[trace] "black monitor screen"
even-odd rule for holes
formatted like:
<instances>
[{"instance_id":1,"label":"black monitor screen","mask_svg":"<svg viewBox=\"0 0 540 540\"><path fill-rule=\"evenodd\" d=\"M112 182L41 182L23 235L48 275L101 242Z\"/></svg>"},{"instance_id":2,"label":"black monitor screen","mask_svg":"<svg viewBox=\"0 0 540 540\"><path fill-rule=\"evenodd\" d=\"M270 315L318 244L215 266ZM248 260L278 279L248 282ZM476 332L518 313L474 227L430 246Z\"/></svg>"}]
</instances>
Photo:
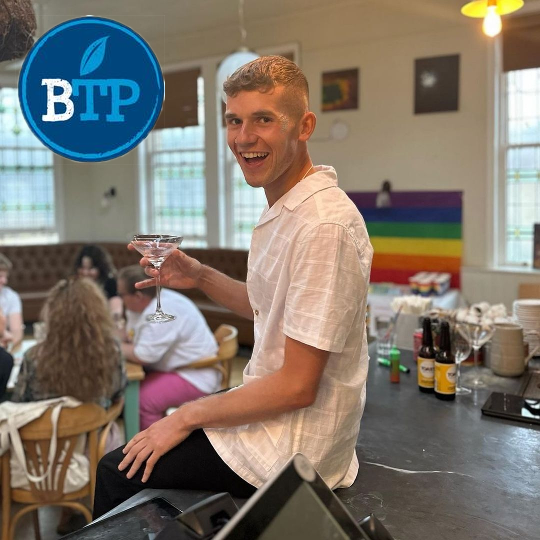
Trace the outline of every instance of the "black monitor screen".
<instances>
[{"instance_id":1,"label":"black monitor screen","mask_svg":"<svg viewBox=\"0 0 540 540\"><path fill-rule=\"evenodd\" d=\"M278 474L257 491L217 535L215 540L277 540L285 540L291 538L298 540L352 540L368 538L333 492L329 488L306 458L300 454L295 454Z\"/></svg>"},{"instance_id":2,"label":"black monitor screen","mask_svg":"<svg viewBox=\"0 0 540 540\"><path fill-rule=\"evenodd\" d=\"M260 540L270 540L292 538L299 540L306 539L315 540L319 539L330 540L349 540L349 537L319 498L309 484L303 482L290 498L287 503L278 513L258 538Z\"/></svg>"}]
</instances>

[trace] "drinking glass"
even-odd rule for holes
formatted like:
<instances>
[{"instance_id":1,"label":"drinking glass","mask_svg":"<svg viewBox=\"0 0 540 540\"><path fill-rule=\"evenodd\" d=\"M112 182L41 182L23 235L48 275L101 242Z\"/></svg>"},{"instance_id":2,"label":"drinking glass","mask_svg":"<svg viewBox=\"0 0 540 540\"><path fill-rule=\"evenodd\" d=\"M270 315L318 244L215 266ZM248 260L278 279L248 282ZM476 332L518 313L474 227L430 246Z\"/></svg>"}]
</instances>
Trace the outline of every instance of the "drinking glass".
<instances>
[{"instance_id":1,"label":"drinking glass","mask_svg":"<svg viewBox=\"0 0 540 540\"><path fill-rule=\"evenodd\" d=\"M395 334L393 330L392 319L385 317L376 317L375 320L377 347L377 357L380 358L389 360L390 356L390 351L394 344L395 338Z\"/></svg>"},{"instance_id":2,"label":"drinking glass","mask_svg":"<svg viewBox=\"0 0 540 540\"><path fill-rule=\"evenodd\" d=\"M472 349L472 337L469 325L460 323L456 323L453 328L452 341L452 349L457 366L456 377L456 395L462 395L471 394L471 389L461 386L461 363L469 357Z\"/></svg>"},{"instance_id":3,"label":"drinking glass","mask_svg":"<svg viewBox=\"0 0 540 540\"><path fill-rule=\"evenodd\" d=\"M131 242L140 254L147 258L152 265L158 270L158 275L156 279L156 291L157 303L155 313L147 316L147 320L151 322L160 323L168 322L174 320L176 316L164 313L161 308L160 297L160 270L163 263L172 252L181 244L183 237L179 236L161 235L135 235Z\"/></svg>"},{"instance_id":4,"label":"drinking glass","mask_svg":"<svg viewBox=\"0 0 540 540\"><path fill-rule=\"evenodd\" d=\"M469 324L472 339L471 343L474 350L474 371L475 375L470 384L474 389L485 387L485 382L481 379L480 370L478 363L478 354L481 347L490 340L494 333L495 329L494 325L490 324Z\"/></svg>"}]
</instances>

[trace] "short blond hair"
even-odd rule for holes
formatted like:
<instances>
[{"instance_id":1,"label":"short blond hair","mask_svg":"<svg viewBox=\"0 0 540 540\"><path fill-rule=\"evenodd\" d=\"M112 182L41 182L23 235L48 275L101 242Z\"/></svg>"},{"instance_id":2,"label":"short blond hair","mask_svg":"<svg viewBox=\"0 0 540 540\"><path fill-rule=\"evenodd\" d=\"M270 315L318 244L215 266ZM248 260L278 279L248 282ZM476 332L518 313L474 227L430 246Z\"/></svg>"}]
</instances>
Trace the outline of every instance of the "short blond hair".
<instances>
[{"instance_id":1,"label":"short blond hair","mask_svg":"<svg viewBox=\"0 0 540 540\"><path fill-rule=\"evenodd\" d=\"M294 109L302 114L309 110L309 87L305 75L295 63L281 56L262 56L240 67L223 83L223 90L227 96L232 97L243 91L259 91L265 93L271 91L277 86L284 86L292 100Z\"/></svg>"},{"instance_id":2,"label":"short blond hair","mask_svg":"<svg viewBox=\"0 0 540 540\"><path fill-rule=\"evenodd\" d=\"M13 264L11 262L6 256L1 253L0 254L0 271L4 271L9 273L12 269L13 268Z\"/></svg>"}]
</instances>

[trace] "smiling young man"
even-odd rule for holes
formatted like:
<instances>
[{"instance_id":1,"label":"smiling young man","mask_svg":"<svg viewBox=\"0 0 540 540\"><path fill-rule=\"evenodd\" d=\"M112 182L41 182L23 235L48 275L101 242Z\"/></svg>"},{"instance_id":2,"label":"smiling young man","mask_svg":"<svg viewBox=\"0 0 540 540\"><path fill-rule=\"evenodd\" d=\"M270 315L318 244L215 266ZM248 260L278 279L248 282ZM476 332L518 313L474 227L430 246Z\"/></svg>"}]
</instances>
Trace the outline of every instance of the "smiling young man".
<instances>
[{"instance_id":1,"label":"smiling young man","mask_svg":"<svg viewBox=\"0 0 540 540\"><path fill-rule=\"evenodd\" d=\"M235 281L177 250L166 260L161 271L161 282L171 288L199 288L215 301L254 322L255 343L252 357L244 372L242 387L185 404L171 415L135 436L125 447L105 456L99 465L94 510L95 518L146 487L226 491L244 498L278 472L294 453L303 452L331 488L351 486L359 470L355 450L365 399L365 384L368 366L365 315L372 250L363 219L345 193L337 187L337 177L333 167L313 166L306 145L314 130L316 117L308 108L308 86L305 76L295 64L281 57L262 57L240 68L225 82L228 145L240 164L248 185L264 189L268 204L254 230L250 250L246 283ZM147 267L149 279L137 284L140 289L154 284L156 272ZM148 261L143 258L140 265L148 266Z\"/></svg>"}]
</instances>

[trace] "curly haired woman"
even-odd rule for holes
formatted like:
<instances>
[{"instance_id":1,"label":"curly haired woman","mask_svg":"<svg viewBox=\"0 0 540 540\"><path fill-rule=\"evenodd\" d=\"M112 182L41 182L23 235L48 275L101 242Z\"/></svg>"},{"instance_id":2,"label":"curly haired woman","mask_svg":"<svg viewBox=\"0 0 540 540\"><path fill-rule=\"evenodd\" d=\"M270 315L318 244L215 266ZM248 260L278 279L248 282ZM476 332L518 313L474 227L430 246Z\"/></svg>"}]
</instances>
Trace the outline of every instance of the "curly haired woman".
<instances>
[{"instance_id":1,"label":"curly haired woman","mask_svg":"<svg viewBox=\"0 0 540 540\"><path fill-rule=\"evenodd\" d=\"M106 409L121 396L127 383L123 357L119 343L115 337L115 327L103 292L95 282L85 278L71 278L61 281L50 291L43 310L43 316L46 327L46 339L27 351L24 356L19 376L11 400L18 402L36 401L69 395L83 402L95 402ZM57 530L58 534L65 534L78 528L76 515L64 508Z\"/></svg>"},{"instance_id":2,"label":"curly haired woman","mask_svg":"<svg viewBox=\"0 0 540 540\"><path fill-rule=\"evenodd\" d=\"M11 400L22 402L42 400L60 396L69 395L83 402L93 401L106 408L121 395L126 383L124 363L119 344L115 337L115 328L104 296L98 285L87 279L70 279L60 281L49 293L43 312L46 328L46 339L28 350L24 356L19 376Z\"/></svg>"}]
</instances>

